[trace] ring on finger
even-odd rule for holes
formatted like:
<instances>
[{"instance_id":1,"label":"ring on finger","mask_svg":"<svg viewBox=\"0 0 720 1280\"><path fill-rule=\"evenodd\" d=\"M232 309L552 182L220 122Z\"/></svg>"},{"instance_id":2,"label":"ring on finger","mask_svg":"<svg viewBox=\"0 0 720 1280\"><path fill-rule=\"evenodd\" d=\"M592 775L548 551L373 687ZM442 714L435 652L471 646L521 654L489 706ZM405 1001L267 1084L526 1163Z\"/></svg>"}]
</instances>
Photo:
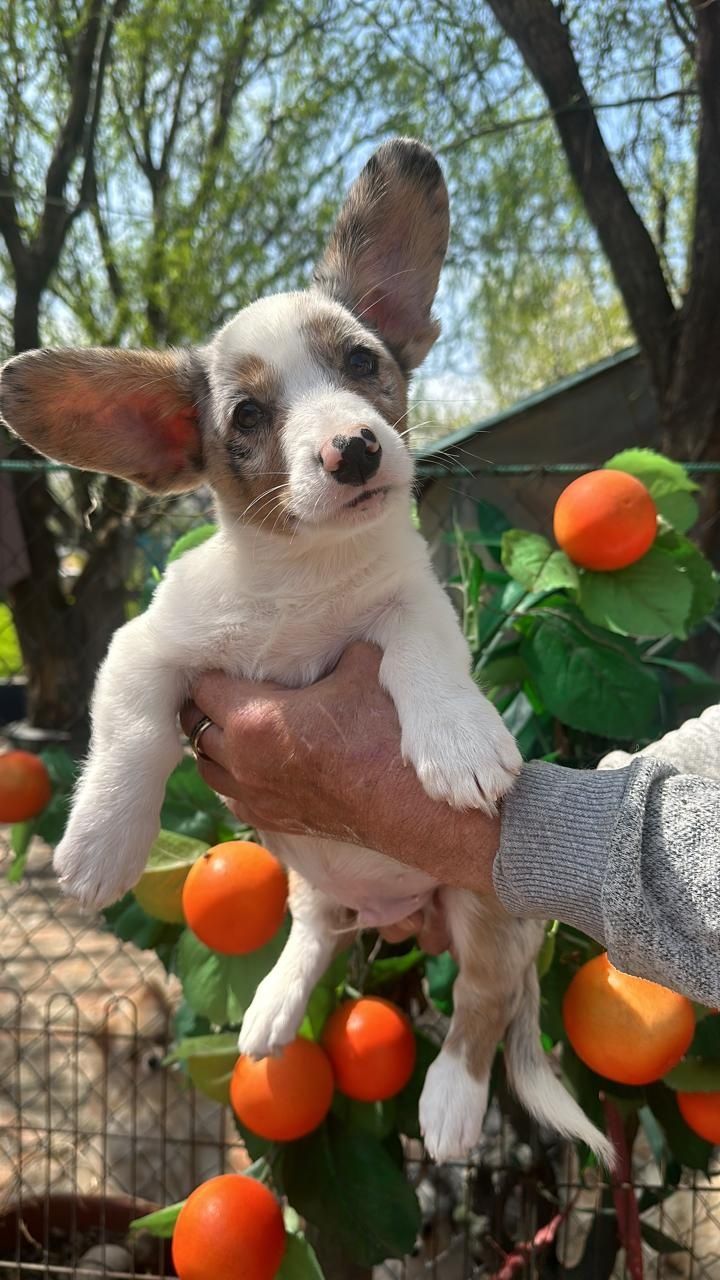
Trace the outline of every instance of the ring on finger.
<instances>
[{"instance_id":1,"label":"ring on finger","mask_svg":"<svg viewBox=\"0 0 720 1280\"><path fill-rule=\"evenodd\" d=\"M209 728L214 727L214 723L209 716L203 716L194 727L189 736L189 740L191 748L196 759L208 760L211 759L202 748L201 743L202 736Z\"/></svg>"}]
</instances>

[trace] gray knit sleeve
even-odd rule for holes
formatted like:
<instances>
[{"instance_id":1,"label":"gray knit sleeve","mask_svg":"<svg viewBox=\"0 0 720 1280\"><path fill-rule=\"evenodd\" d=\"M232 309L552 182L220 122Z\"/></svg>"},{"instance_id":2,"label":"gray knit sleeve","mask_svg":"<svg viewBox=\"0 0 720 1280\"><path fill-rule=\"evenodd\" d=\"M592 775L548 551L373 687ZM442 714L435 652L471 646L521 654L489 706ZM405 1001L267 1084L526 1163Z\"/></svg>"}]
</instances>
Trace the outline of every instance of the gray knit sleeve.
<instances>
[{"instance_id":1,"label":"gray knit sleeve","mask_svg":"<svg viewBox=\"0 0 720 1280\"><path fill-rule=\"evenodd\" d=\"M501 842L493 871L497 896L508 911L522 917L555 917L579 928L605 945L617 967L676 989L705 1004L720 1007L720 783L710 778L678 774L670 763L640 755L621 768L594 772L575 771L541 763L527 765L511 795L504 800Z\"/></svg>"}]
</instances>

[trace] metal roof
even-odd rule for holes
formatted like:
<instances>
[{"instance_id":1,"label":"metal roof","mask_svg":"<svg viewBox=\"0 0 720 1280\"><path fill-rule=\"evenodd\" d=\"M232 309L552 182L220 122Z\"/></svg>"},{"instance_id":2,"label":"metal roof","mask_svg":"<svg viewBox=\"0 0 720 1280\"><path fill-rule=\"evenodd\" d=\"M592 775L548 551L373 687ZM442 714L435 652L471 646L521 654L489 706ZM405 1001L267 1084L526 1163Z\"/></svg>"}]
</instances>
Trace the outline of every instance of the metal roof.
<instances>
[{"instance_id":1,"label":"metal roof","mask_svg":"<svg viewBox=\"0 0 720 1280\"><path fill-rule=\"evenodd\" d=\"M478 434L492 431L529 410L577 386L589 381L613 367L633 359L640 354L639 346L633 345L542 388L536 392L514 403L507 408L476 423L463 428L418 451L414 455L422 476L422 463L431 463L435 455L453 446L462 444Z\"/></svg>"}]
</instances>

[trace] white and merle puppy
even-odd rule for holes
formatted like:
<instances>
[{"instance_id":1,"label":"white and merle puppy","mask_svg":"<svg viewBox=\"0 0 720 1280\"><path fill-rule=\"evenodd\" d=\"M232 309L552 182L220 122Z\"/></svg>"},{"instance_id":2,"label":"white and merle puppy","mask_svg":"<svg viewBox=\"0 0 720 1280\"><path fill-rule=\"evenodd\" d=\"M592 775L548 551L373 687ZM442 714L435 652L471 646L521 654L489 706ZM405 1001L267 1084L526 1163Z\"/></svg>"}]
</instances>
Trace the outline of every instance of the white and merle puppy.
<instances>
[{"instance_id":1,"label":"white and merle puppy","mask_svg":"<svg viewBox=\"0 0 720 1280\"><path fill-rule=\"evenodd\" d=\"M197 674L209 668L298 687L328 672L351 640L373 641L384 652L379 675L399 714L403 753L431 797L457 807L493 808L521 766L517 748L496 710L474 685L462 631L409 516L413 465L404 433L409 378L439 334L431 310L448 241L448 197L441 170L429 150L413 140L399 139L380 147L352 186L309 290L263 298L244 309L202 349L188 351L66 350L29 352L7 363L0 378L1 412L12 430L44 454L81 467L120 476L161 494L211 484L216 497L220 531L170 567L148 610L116 633L94 690L92 744L55 865L65 891L91 907L111 903L137 882L157 832L166 779L182 755L177 715ZM503 1038L510 1081L532 1115L608 1157L608 1145L555 1078L539 1043L536 961L543 925L509 918L496 903L447 887L440 892L461 970L454 991L455 1013L443 1050L429 1071L421 1103L421 1122L429 1153L440 1159L465 1153L479 1140L495 1044ZM336 951L339 930L392 923L426 903L439 886L428 876L354 844L274 834L266 842L291 870L292 932L279 962L262 983L243 1022L240 1050L257 1057L273 1053L295 1036L310 993Z\"/></svg>"}]
</instances>

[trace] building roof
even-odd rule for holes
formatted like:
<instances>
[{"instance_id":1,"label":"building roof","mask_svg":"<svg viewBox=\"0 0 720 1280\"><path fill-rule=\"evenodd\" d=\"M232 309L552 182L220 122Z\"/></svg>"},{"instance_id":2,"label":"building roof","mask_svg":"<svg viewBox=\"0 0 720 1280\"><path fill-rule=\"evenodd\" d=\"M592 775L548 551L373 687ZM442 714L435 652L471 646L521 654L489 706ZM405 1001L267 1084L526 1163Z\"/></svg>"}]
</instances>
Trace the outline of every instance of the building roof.
<instances>
[{"instance_id":1,"label":"building roof","mask_svg":"<svg viewBox=\"0 0 720 1280\"><path fill-rule=\"evenodd\" d=\"M507 408L476 423L460 429L416 452L415 456L420 476L423 470L423 464L431 464L437 455L452 447L461 445L479 434L494 431L526 412L584 383L588 383L611 368L629 361L640 355L640 347L633 345L542 388L536 392L514 403Z\"/></svg>"}]
</instances>

